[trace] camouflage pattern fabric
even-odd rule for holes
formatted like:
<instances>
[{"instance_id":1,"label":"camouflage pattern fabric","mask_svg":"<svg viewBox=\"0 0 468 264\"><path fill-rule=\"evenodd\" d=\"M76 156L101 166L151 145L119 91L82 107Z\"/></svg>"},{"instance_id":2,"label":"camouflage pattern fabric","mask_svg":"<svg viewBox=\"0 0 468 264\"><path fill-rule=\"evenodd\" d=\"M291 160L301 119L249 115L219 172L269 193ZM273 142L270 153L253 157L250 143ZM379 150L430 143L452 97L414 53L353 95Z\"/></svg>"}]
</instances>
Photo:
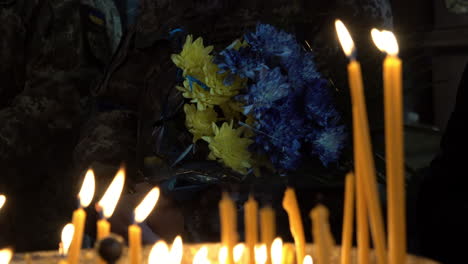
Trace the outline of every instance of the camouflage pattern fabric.
<instances>
[{"instance_id":1,"label":"camouflage pattern fabric","mask_svg":"<svg viewBox=\"0 0 468 264\"><path fill-rule=\"evenodd\" d=\"M89 95L89 88L96 79L100 72L97 61L89 52L90 46L83 37L88 29L82 19L80 0L49 0L41 1L17 0L15 1L0 1L0 93L0 169L0 191L8 196L9 201L0 219L0 243L14 246L17 251L56 248L62 224L69 219L71 210L74 206L74 197L69 193L76 193L78 175L72 174L72 152L79 134L79 129L86 115L86 99Z\"/></svg>"}]
</instances>

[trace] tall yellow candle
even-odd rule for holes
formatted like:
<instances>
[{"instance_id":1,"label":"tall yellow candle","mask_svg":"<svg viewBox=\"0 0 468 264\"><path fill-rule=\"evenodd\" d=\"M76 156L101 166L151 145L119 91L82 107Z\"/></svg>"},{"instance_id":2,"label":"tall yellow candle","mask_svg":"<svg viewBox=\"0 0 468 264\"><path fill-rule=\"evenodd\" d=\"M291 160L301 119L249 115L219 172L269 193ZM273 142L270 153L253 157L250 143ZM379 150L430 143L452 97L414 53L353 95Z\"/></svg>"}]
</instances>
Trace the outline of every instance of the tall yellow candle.
<instances>
[{"instance_id":1,"label":"tall yellow candle","mask_svg":"<svg viewBox=\"0 0 468 264\"><path fill-rule=\"evenodd\" d=\"M344 206L342 235L341 252L341 264L351 264L351 253L353 233L354 206L354 193L355 181L353 173L347 173L345 181Z\"/></svg>"},{"instance_id":2,"label":"tall yellow candle","mask_svg":"<svg viewBox=\"0 0 468 264\"><path fill-rule=\"evenodd\" d=\"M158 200L160 195L160 191L158 187L154 187L145 197L138 206L134 209L134 223L128 227L129 247L129 260L130 264L140 264L142 261L142 232L139 226L148 216L151 212L155 206Z\"/></svg>"},{"instance_id":3,"label":"tall yellow candle","mask_svg":"<svg viewBox=\"0 0 468 264\"><path fill-rule=\"evenodd\" d=\"M301 216L296 196L294 189L288 187L285 192L283 200L283 207L286 211L288 215L289 222L292 235L293 236L296 248L296 260L299 261L304 259L305 253L305 239L303 225Z\"/></svg>"},{"instance_id":4,"label":"tall yellow candle","mask_svg":"<svg viewBox=\"0 0 468 264\"><path fill-rule=\"evenodd\" d=\"M327 209L323 205L319 205L312 209L310 213L310 217L312 221L312 231L315 243L317 247L317 258L319 264L328 264L330 261L330 259L333 248L329 240L331 238L327 238L327 230L329 231L328 225L328 221L327 217L328 213Z\"/></svg>"},{"instance_id":5,"label":"tall yellow candle","mask_svg":"<svg viewBox=\"0 0 468 264\"><path fill-rule=\"evenodd\" d=\"M384 92L385 126L385 132L387 175L388 216L388 228L389 264L405 263L406 254L406 231L405 208L404 157L403 144L403 116L402 93L402 63L398 57L398 44L396 39L392 32L373 29L371 33L377 47L382 51L387 53L383 66Z\"/></svg>"},{"instance_id":6,"label":"tall yellow candle","mask_svg":"<svg viewBox=\"0 0 468 264\"><path fill-rule=\"evenodd\" d=\"M245 240L247 248L247 258L249 264L255 264L255 246L258 241L258 204L251 195L248 200L244 206L244 213L245 235Z\"/></svg>"},{"instance_id":7,"label":"tall yellow candle","mask_svg":"<svg viewBox=\"0 0 468 264\"><path fill-rule=\"evenodd\" d=\"M364 186L362 173L357 175L356 193L357 206L356 204L357 217L356 221L357 227L356 231L357 233L357 255L358 263L363 264L368 264L370 256L370 244L369 229L368 216L367 205L363 186ZM355 164L358 165L359 163Z\"/></svg>"},{"instance_id":8,"label":"tall yellow candle","mask_svg":"<svg viewBox=\"0 0 468 264\"><path fill-rule=\"evenodd\" d=\"M77 264L79 261L80 253L85 225L86 217L86 213L84 209L90 204L92 200L94 195L95 185L95 180L94 173L90 168L86 174L80 191L78 195L78 199L80 204L80 208L76 209L73 214L72 221L74 228L74 233L73 237L68 254L68 264Z\"/></svg>"},{"instance_id":9,"label":"tall yellow candle","mask_svg":"<svg viewBox=\"0 0 468 264\"><path fill-rule=\"evenodd\" d=\"M232 201L227 193L223 193L221 201L219 203L220 218L221 226L221 242L223 246L227 248L227 253L226 264L234 264L233 253L234 246L236 245L238 239L237 230L236 231L237 225L237 217L236 208L234 202Z\"/></svg>"},{"instance_id":10,"label":"tall yellow candle","mask_svg":"<svg viewBox=\"0 0 468 264\"><path fill-rule=\"evenodd\" d=\"M358 180L358 184L363 184L363 188L366 200L366 205L369 213L370 225L377 258L377 263L384 264L387 262L387 258L384 227L375 170L375 166L372 151L366 107L363 88L361 71L359 63L354 59L355 50L353 41L348 31L342 22L337 20L335 24L339 39L345 53L351 60L348 66L348 74L352 100L354 110L357 114L352 118L357 118L356 125L359 128L354 131L356 137L360 137L355 141L363 144L357 148L359 156L355 157L358 163L357 165L360 170L362 165L362 172L357 172L358 178L362 176L362 181Z\"/></svg>"},{"instance_id":11,"label":"tall yellow candle","mask_svg":"<svg viewBox=\"0 0 468 264\"><path fill-rule=\"evenodd\" d=\"M260 217L260 225L261 241L262 243L267 245L268 252L272 253L271 252L271 246L276 235L276 228L275 213L272 207L270 206L266 206L268 207L261 208L259 213ZM271 264L271 258L272 258L271 254L269 254L267 260L267 264Z\"/></svg>"}]
</instances>

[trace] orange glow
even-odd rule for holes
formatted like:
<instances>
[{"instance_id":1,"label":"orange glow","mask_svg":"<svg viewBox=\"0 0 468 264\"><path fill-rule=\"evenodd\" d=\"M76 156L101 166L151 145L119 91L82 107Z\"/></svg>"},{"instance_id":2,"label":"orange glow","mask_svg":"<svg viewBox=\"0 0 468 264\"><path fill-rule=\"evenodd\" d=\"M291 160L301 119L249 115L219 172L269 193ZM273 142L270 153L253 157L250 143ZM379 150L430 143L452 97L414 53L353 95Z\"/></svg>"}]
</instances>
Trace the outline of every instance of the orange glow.
<instances>
[{"instance_id":1,"label":"orange glow","mask_svg":"<svg viewBox=\"0 0 468 264\"><path fill-rule=\"evenodd\" d=\"M160 192L159 188L158 187L154 187L145 197L140 204L136 207L134 212L135 214L135 221L138 223L142 223L147 217L151 212L155 206L159 198Z\"/></svg>"},{"instance_id":2,"label":"orange glow","mask_svg":"<svg viewBox=\"0 0 468 264\"><path fill-rule=\"evenodd\" d=\"M95 178L94 173L92 169L89 169L86 174L83 182L82 186L78 195L79 200L80 198L80 203L81 207L88 207L92 200L94 196L95 188Z\"/></svg>"},{"instance_id":3,"label":"orange glow","mask_svg":"<svg viewBox=\"0 0 468 264\"><path fill-rule=\"evenodd\" d=\"M119 169L119 170L111 183L101 199L97 204L102 208L103 216L106 218L110 218L112 215L119 200L124 186L125 180L125 172L123 168Z\"/></svg>"}]
</instances>

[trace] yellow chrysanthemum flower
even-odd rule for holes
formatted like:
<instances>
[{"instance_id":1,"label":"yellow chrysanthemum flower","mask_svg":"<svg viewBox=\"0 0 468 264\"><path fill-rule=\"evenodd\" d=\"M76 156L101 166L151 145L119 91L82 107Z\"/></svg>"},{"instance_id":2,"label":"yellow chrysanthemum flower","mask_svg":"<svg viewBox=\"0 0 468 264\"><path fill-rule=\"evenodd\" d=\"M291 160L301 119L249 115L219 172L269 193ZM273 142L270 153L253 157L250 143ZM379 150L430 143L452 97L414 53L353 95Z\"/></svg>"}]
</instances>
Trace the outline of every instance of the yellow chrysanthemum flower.
<instances>
[{"instance_id":1,"label":"yellow chrysanthemum flower","mask_svg":"<svg viewBox=\"0 0 468 264\"><path fill-rule=\"evenodd\" d=\"M235 119L236 120L240 120L242 116L242 111L243 111L242 107L242 103L237 101L230 100L230 101L220 105L220 107L224 115L224 120L231 120Z\"/></svg>"},{"instance_id":2,"label":"yellow chrysanthemum flower","mask_svg":"<svg viewBox=\"0 0 468 264\"><path fill-rule=\"evenodd\" d=\"M217 160L225 164L225 165L242 174L246 174L252 166L251 159L251 154L248 150L249 145L254 141L248 138L241 137L242 129L235 129L232 122L229 124L225 122L220 128L214 124L213 125L214 137L203 137L203 139L209 143L209 148L211 151L208 158L213 160Z\"/></svg>"},{"instance_id":3,"label":"yellow chrysanthemum flower","mask_svg":"<svg viewBox=\"0 0 468 264\"><path fill-rule=\"evenodd\" d=\"M233 83L229 85L225 85L224 81L227 75L228 74L219 74L220 70L216 64L211 62L204 65L203 72L205 77L204 82L211 90L211 92L218 95L231 97L237 95L239 92L239 90L245 87L246 81L239 78L236 78Z\"/></svg>"},{"instance_id":4,"label":"yellow chrysanthemum flower","mask_svg":"<svg viewBox=\"0 0 468 264\"><path fill-rule=\"evenodd\" d=\"M211 136L215 134L212 128L212 124L217 121L217 114L213 108L208 108L202 111L198 110L195 105L189 104L185 104L184 109L186 116L186 125L189 130L193 135L193 141L194 143L198 140L205 136Z\"/></svg>"},{"instance_id":5,"label":"yellow chrysanthemum flower","mask_svg":"<svg viewBox=\"0 0 468 264\"><path fill-rule=\"evenodd\" d=\"M176 88L183 92L183 97L191 99L191 103L197 103L197 110L204 110L207 108L211 108L215 105L220 105L230 100L230 97L226 96L219 95L212 92L212 88L208 92L196 83L192 83L192 88L190 88L189 81L185 79L184 84L184 88L179 86Z\"/></svg>"},{"instance_id":6,"label":"yellow chrysanthemum flower","mask_svg":"<svg viewBox=\"0 0 468 264\"><path fill-rule=\"evenodd\" d=\"M171 58L175 65L183 70L183 76L190 75L196 78L203 79L203 71L204 65L212 61L212 55L210 55L211 51L213 50L213 46L204 47L203 42L203 38L200 37L193 41L193 35L188 35L186 41L180 54L172 54Z\"/></svg>"},{"instance_id":7,"label":"yellow chrysanthemum flower","mask_svg":"<svg viewBox=\"0 0 468 264\"><path fill-rule=\"evenodd\" d=\"M238 39L237 39L229 46L231 47L235 50L239 50L241 47L245 47L248 46L248 42L244 40L245 41L242 41Z\"/></svg>"}]
</instances>

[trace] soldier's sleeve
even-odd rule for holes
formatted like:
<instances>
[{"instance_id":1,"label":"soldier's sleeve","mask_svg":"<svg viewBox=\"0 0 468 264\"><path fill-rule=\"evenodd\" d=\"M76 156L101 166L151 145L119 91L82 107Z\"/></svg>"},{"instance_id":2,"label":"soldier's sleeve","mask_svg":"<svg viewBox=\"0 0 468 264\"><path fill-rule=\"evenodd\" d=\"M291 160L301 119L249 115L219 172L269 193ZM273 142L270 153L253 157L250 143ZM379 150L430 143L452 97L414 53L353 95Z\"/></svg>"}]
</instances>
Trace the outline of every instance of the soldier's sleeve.
<instances>
[{"instance_id":1,"label":"soldier's sleeve","mask_svg":"<svg viewBox=\"0 0 468 264\"><path fill-rule=\"evenodd\" d=\"M7 208L2 212L7 218L0 226L7 226L8 230L2 230L2 239L10 239L17 250L52 248L59 229L59 223L68 217L67 202L73 203L71 193L75 185L71 177L72 152L83 116L82 99L86 97L91 83L100 71L87 58L84 51L83 34L80 11L80 0L43 1L17 0L6 6L1 6L6 1L0 1L0 42L3 46L0 50L1 105L0 112L0 166L2 170L0 184L0 192L6 193L14 202L15 208Z\"/></svg>"}]
</instances>

